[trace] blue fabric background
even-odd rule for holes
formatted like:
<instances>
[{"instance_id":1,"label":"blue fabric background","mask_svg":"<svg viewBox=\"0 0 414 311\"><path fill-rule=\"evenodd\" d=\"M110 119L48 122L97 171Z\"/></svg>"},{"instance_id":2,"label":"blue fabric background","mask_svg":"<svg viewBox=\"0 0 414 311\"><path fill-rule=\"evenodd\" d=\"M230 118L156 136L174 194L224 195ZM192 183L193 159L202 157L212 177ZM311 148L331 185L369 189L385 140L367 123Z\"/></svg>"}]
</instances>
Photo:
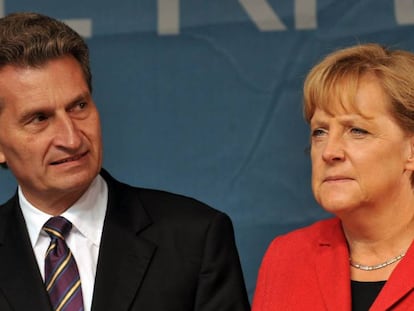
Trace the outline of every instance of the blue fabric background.
<instances>
[{"instance_id":1,"label":"blue fabric background","mask_svg":"<svg viewBox=\"0 0 414 311\"><path fill-rule=\"evenodd\" d=\"M310 188L310 166L307 151L309 133L302 116L302 83L307 72L322 56L338 48L362 42L377 42L393 47L414 51L414 1L410 0L319 0L132 0L112 1L0 0L0 15L16 11L37 11L66 21L84 35L90 47L94 82L94 98L101 112L105 152L104 166L117 178L134 185L162 189L194 197L229 214L233 220L248 291L252 298L259 265L265 250L273 237L327 216L315 203ZM0 175L0 202L4 201L14 193L16 184L9 171L1 170Z\"/></svg>"}]
</instances>

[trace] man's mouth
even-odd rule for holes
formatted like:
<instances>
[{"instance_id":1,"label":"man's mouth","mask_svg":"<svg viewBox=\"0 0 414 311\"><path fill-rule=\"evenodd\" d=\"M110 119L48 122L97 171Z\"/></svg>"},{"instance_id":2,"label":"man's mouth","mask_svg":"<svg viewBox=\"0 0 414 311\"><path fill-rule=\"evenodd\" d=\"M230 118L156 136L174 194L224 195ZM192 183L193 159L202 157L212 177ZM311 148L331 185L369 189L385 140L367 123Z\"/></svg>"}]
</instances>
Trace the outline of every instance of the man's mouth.
<instances>
[{"instance_id":1,"label":"man's mouth","mask_svg":"<svg viewBox=\"0 0 414 311\"><path fill-rule=\"evenodd\" d=\"M51 165L57 165L69 162L76 161L80 159L86 155L87 153L88 152L84 152L84 153L76 155L72 157L67 158L52 162Z\"/></svg>"}]
</instances>

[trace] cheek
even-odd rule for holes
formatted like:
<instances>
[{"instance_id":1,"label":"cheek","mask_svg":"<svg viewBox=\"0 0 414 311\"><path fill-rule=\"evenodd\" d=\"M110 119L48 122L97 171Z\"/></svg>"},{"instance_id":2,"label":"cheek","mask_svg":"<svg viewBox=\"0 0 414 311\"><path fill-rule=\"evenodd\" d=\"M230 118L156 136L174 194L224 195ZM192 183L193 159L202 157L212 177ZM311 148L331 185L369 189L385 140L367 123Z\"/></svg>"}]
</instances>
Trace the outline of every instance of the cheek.
<instances>
[{"instance_id":1,"label":"cheek","mask_svg":"<svg viewBox=\"0 0 414 311\"><path fill-rule=\"evenodd\" d=\"M77 124L78 128L83 134L86 139L94 144L96 144L101 138L101 129L99 119L100 118L96 115L95 115L83 120Z\"/></svg>"},{"instance_id":2,"label":"cheek","mask_svg":"<svg viewBox=\"0 0 414 311\"><path fill-rule=\"evenodd\" d=\"M26 144L21 143L20 146L10 146L5 153L6 155L6 160L9 165L9 166L14 165L11 163L16 163L20 166L30 166L35 164L33 163L37 156L41 151L39 150L41 150L39 146L33 146ZM32 148L32 147L36 147L37 148Z\"/></svg>"},{"instance_id":3,"label":"cheek","mask_svg":"<svg viewBox=\"0 0 414 311\"><path fill-rule=\"evenodd\" d=\"M316 197L318 196L320 184L319 180L313 172L311 182L311 188L314 195Z\"/></svg>"},{"instance_id":4,"label":"cheek","mask_svg":"<svg viewBox=\"0 0 414 311\"><path fill-rule=\"evenodd\" d=\"M96 110L95 112L87 121L84 125L83 125L86 132L88 132L90 137L96 140L101 138L101 130L100 119L98 114Z\"/></svg>"},{"instance_id":5,"label":"cheek","mask_svg":"<svg viewBox=\"0 0 414 311\"><path fill-rule=\"evenodd\" d=\"M92 143L96 148L101 149L102 141L101 131L99 126L95 126L97 127L94 127L93 131L91 131L89 136Z\"/></svg>"},{"instance_id":6,"label":"cheek","mask_svg":"<svg viewBox=\"0 0 414 311\"><path fill-rule=\"evenodd\" d=\"M7 140L1 140L0 145L0 149L5 155L8 159L6 160L10 161L17 157L21 154L22 155L27 154L27 144L25 143L14 144L11 142L15 141L17 142L21 141L19 138L11 137Z\"/></svg>"},{"instance_id":7,"label":"cheek","mask_svg":"<svg viewBox=\"0 0 414 311\"><path fill-rule=\"evenodd\" d=\"M311 165L312 177L312 181L319 175L322 173L323 165L324 164L322 159L320 156L316 156L315 152L311 153Z\"/></svg>"},{"instance_id":8,"label":"cheek","mask_svg":"<svg viewBox=\"0 0 414 311\"><path fill-rule=\"evenodd\" d=\"M5 151L5 161L9 169L16 177L19 180L25 176L31 175L39 166L38 153L33 150L26 144L21 144L20 149L12 146Z\"/></svg>"},{"instance_id":9,"label":"cheek","mask_svg":"<svg viewBox=\"0 0 414 311\"><path fill-rule=\"evenodd\" d=\"M312 166L311 183L311 188L314 195L316 198L319 189L320 183L320 169L318 169L316 163L314 162L312 162Z\"/></svg>"}]
</instances>

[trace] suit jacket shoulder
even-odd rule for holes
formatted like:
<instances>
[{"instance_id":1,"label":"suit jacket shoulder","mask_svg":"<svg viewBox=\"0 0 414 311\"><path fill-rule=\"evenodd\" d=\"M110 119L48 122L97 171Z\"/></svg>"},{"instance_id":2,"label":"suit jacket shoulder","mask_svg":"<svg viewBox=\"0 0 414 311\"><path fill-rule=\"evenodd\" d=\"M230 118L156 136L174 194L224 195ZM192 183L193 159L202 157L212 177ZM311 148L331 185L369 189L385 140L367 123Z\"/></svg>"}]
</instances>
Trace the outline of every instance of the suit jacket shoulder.
<instances>
[{"instance_id":1,"label":"suit jacket shoulder","mask_svg":"<svg viewBox=\"0 0 414 311\"><path fill-rule=\"evenodd\" d=\"M276 237L269 246L268 253L272 254L274 248L290 250L295 250L295 252L315 252L315 245L324 244L333 245L346 243L343 233L340 221L338 218L331 218L316 222L304 228L297 229L289 233Z\"/></svg>"},{"instance_id":2,"label":"suit jacket shoulder","mask_svg":"<svg viewBox=\"0 0 414 311\"><path fill-rule=\"evenodd\" d=\"M334 219L323 220L309 226L278 237L274 239L266 252L260 268L253 304L253 311L276 310L307 310L311 305L313 310L350 310L350 295L349 284L350 280L348 254L346 243L339 219Z\"/></svg>"},{"instance_id":3,"label":"suit jacket shoulder","mask_svg":"<svg viewBox=\"0 0 414 311\"><path fill-rule=\"evenodd\" d=\"M182 310L249 310L248 301L230 218L225 214L191 198L158 190L145 189L131 186L116 181L104 171L102 175L108 183L109 192L107 214L105 220L96 279L93 310ZM120 262L128 262L128 266L123 266ZM114 254L122 254L120 259ZM121 299L125 305L120 307Z\"/></svg>"}]
</instances>

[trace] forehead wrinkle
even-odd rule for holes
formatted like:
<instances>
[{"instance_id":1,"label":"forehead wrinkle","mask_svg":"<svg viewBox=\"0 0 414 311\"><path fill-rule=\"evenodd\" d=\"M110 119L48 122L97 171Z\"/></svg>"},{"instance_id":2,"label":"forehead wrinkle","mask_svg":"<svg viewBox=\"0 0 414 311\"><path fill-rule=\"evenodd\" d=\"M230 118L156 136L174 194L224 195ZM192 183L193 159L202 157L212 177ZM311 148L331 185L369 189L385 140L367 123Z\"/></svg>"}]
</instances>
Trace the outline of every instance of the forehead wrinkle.
<instances>
[{"instance_id":1,"label":"forehead wrinkle","mask_svg":"<svg viewBox=\"0 0 414 311\"><path fill-rule=\"evenodd\" d=\"M319 108L317 109L321 112L314 114L310 121L311 127L328 127L331 122L333 121L341 125L346 127L353 126L357 123L367 121L371 121L377 118L373 115L363 114L357 111L344 111L328 112Z\"/></svg>"}]
</instances>

